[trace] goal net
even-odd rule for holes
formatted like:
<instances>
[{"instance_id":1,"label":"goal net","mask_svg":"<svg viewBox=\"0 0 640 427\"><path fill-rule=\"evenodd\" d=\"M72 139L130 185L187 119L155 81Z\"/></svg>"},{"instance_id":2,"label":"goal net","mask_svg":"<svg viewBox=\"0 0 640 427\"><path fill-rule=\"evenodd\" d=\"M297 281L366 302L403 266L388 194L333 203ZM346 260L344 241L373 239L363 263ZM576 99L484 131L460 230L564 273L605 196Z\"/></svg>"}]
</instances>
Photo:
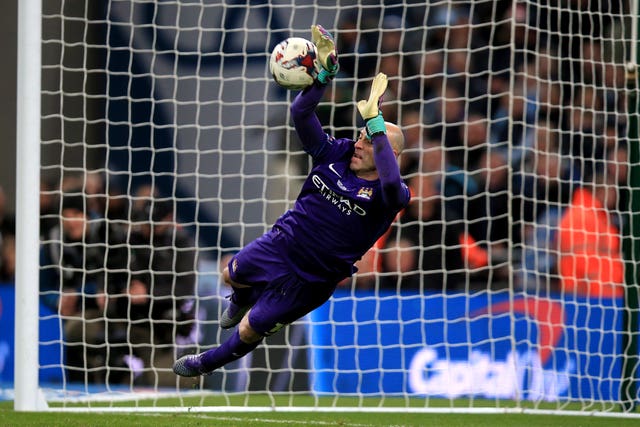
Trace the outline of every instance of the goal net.
<instances>
[{"instance_id":1,"label":"goal net","mask_svg":"<svg viewBox=\"0 0 640 427\"><path fill-rule=\"evenodd\" d=\"M49 407L71 408L80 400L91 408L125 399L128 411L151 399L153 405L186 407L349 408L375 407L406 411L435 410L556 411L560 413L602 412L630 417L638 400L638 303L632 204L637 183L636 85L635 62L637 12L629 1L565 1L463 2L430 1L290 2L90 1L61 0L42 3L40 250L38 385ZM267 71L271 48L288 36L308 37L315 22L336 35L341 70L317 110L328 134L351 138L361 124L354 102L366 97L373 76L380 70L390 77L383 105L384 119L401 125L407 144L399 159L403 176L413 192L412 203L358 264L358 274L340 284L331 301L268 339L250 355L203 378L180 380L170 370L176 356L216 347L230 335L218 326L230 290L220 281L220 269L232 254L263 233L292 204L311 165L292 127L288 108L295 94L278 87ZM13 353L0 368L2 384L13 384L13 362L26 356ZM3 329L14 321L3 311Z\"/></svg>"}]
</instances>

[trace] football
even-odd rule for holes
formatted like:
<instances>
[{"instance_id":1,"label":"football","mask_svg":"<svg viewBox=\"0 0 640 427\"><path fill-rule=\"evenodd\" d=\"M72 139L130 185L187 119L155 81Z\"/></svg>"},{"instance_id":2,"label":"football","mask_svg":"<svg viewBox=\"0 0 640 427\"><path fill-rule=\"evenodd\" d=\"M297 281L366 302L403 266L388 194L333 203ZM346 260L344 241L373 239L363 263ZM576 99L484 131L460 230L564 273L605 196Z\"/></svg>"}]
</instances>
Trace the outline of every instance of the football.
<instances>
[{"instance_id":1,"label":"football","mask_svg":"<svg viewBox=\"0 0 640 427\"><path fill-rule=\"evenodd\" d=\"M317 59L317 52L316 47L311 41L298 37L290 37L276 45L271 54L269 66L272 75L277 84L289 90L300 90L312 84L318 72L319 66Z\"/></svg>"}]
</instances>

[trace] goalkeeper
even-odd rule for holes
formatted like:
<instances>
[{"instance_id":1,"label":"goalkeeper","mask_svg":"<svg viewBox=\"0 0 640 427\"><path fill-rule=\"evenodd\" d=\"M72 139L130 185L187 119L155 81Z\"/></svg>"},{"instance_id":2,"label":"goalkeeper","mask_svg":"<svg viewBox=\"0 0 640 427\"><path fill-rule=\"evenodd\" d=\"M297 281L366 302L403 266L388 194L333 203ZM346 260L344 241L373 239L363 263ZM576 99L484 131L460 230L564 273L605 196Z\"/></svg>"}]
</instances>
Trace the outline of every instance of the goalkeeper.
<instances>
[{"instance_id":1,"label":"goalkeeper","mask_svg":"<svg viewBox=\"0 0 640 427\"><path fill-rule=\"evenodd\" d=\"M191 377L207 374L247 354L256 348L262 340L323 304L331 297L338 283L355 272L354 265L388 228L400 210L407 206L411 196L400 175L397 158L404 145L404 137L398 126L384 121L379 105L387 85L387 77L381 73L374 78L369 99L358 102L357 107L366 124L355 140L333 138L324 132L315 111L328 84L339 70L333 37L319 25L313 25L312 38L317 47L319 60L322 66L315 82L297 95L290 108L295 128L305 151L313 158L313 166L293 207L277 220L270 231L249 244L232 258L223 272L223 278L233 289L228 308L221 314L220 327L227 329L239 325L232 336L218 347L199 354L184 355L174 363L173 370L178 376Z\"/></svg>"}]
</instances>

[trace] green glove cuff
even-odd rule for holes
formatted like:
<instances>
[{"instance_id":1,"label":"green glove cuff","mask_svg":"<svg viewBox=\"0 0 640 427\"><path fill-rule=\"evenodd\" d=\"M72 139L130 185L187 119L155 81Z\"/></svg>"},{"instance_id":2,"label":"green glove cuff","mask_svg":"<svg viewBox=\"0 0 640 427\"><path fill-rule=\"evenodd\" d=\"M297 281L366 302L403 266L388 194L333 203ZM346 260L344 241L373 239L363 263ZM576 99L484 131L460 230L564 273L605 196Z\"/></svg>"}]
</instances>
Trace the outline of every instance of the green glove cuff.
<instances>
[{"instance_id":1,"label":"green glove cuff","mask_svg":"<svg viewBox=\"0 0 640 427\"><path fill-rule=\"evenodd\" d=\"M366 120L365 125L366 125L367 135L370 138L377 134L386 134L386 127L384 119L380 111L377 116Z\"/></svg>"},{"instance_id":2,"label":"green glove cuff","mask_svg":"<svg viewBox=\"0 0 640 427\"><path fill-rule=\"evenodd\" d=\"M335 76L336 75L338 70L337 71L337 66L335 72L331 72L323 68L322 67L320 71L318 74L317 79L320 83L324 84L328 84Z\"/></svg>"}]
</instances>

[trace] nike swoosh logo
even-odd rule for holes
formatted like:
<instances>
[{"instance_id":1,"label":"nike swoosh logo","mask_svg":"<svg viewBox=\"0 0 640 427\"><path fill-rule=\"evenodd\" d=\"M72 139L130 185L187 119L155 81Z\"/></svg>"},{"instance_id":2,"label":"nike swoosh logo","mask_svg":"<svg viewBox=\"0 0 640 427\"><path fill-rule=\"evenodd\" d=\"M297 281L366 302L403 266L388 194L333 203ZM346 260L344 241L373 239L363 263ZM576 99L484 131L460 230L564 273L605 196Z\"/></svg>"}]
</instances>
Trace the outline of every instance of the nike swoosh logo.
<instances>
[{"instance_id":1,"label":"nike swoosh logo","mask_svg":"<svg viewBox=\"0 0 640 427\"><path fill-rule=\"evenodd\" d=\"M329 169L339 177L341 178L341 174L337 171L336 171L334 167L334 163L332 163L328 165Z\"/></svg>"}]
</instances>

